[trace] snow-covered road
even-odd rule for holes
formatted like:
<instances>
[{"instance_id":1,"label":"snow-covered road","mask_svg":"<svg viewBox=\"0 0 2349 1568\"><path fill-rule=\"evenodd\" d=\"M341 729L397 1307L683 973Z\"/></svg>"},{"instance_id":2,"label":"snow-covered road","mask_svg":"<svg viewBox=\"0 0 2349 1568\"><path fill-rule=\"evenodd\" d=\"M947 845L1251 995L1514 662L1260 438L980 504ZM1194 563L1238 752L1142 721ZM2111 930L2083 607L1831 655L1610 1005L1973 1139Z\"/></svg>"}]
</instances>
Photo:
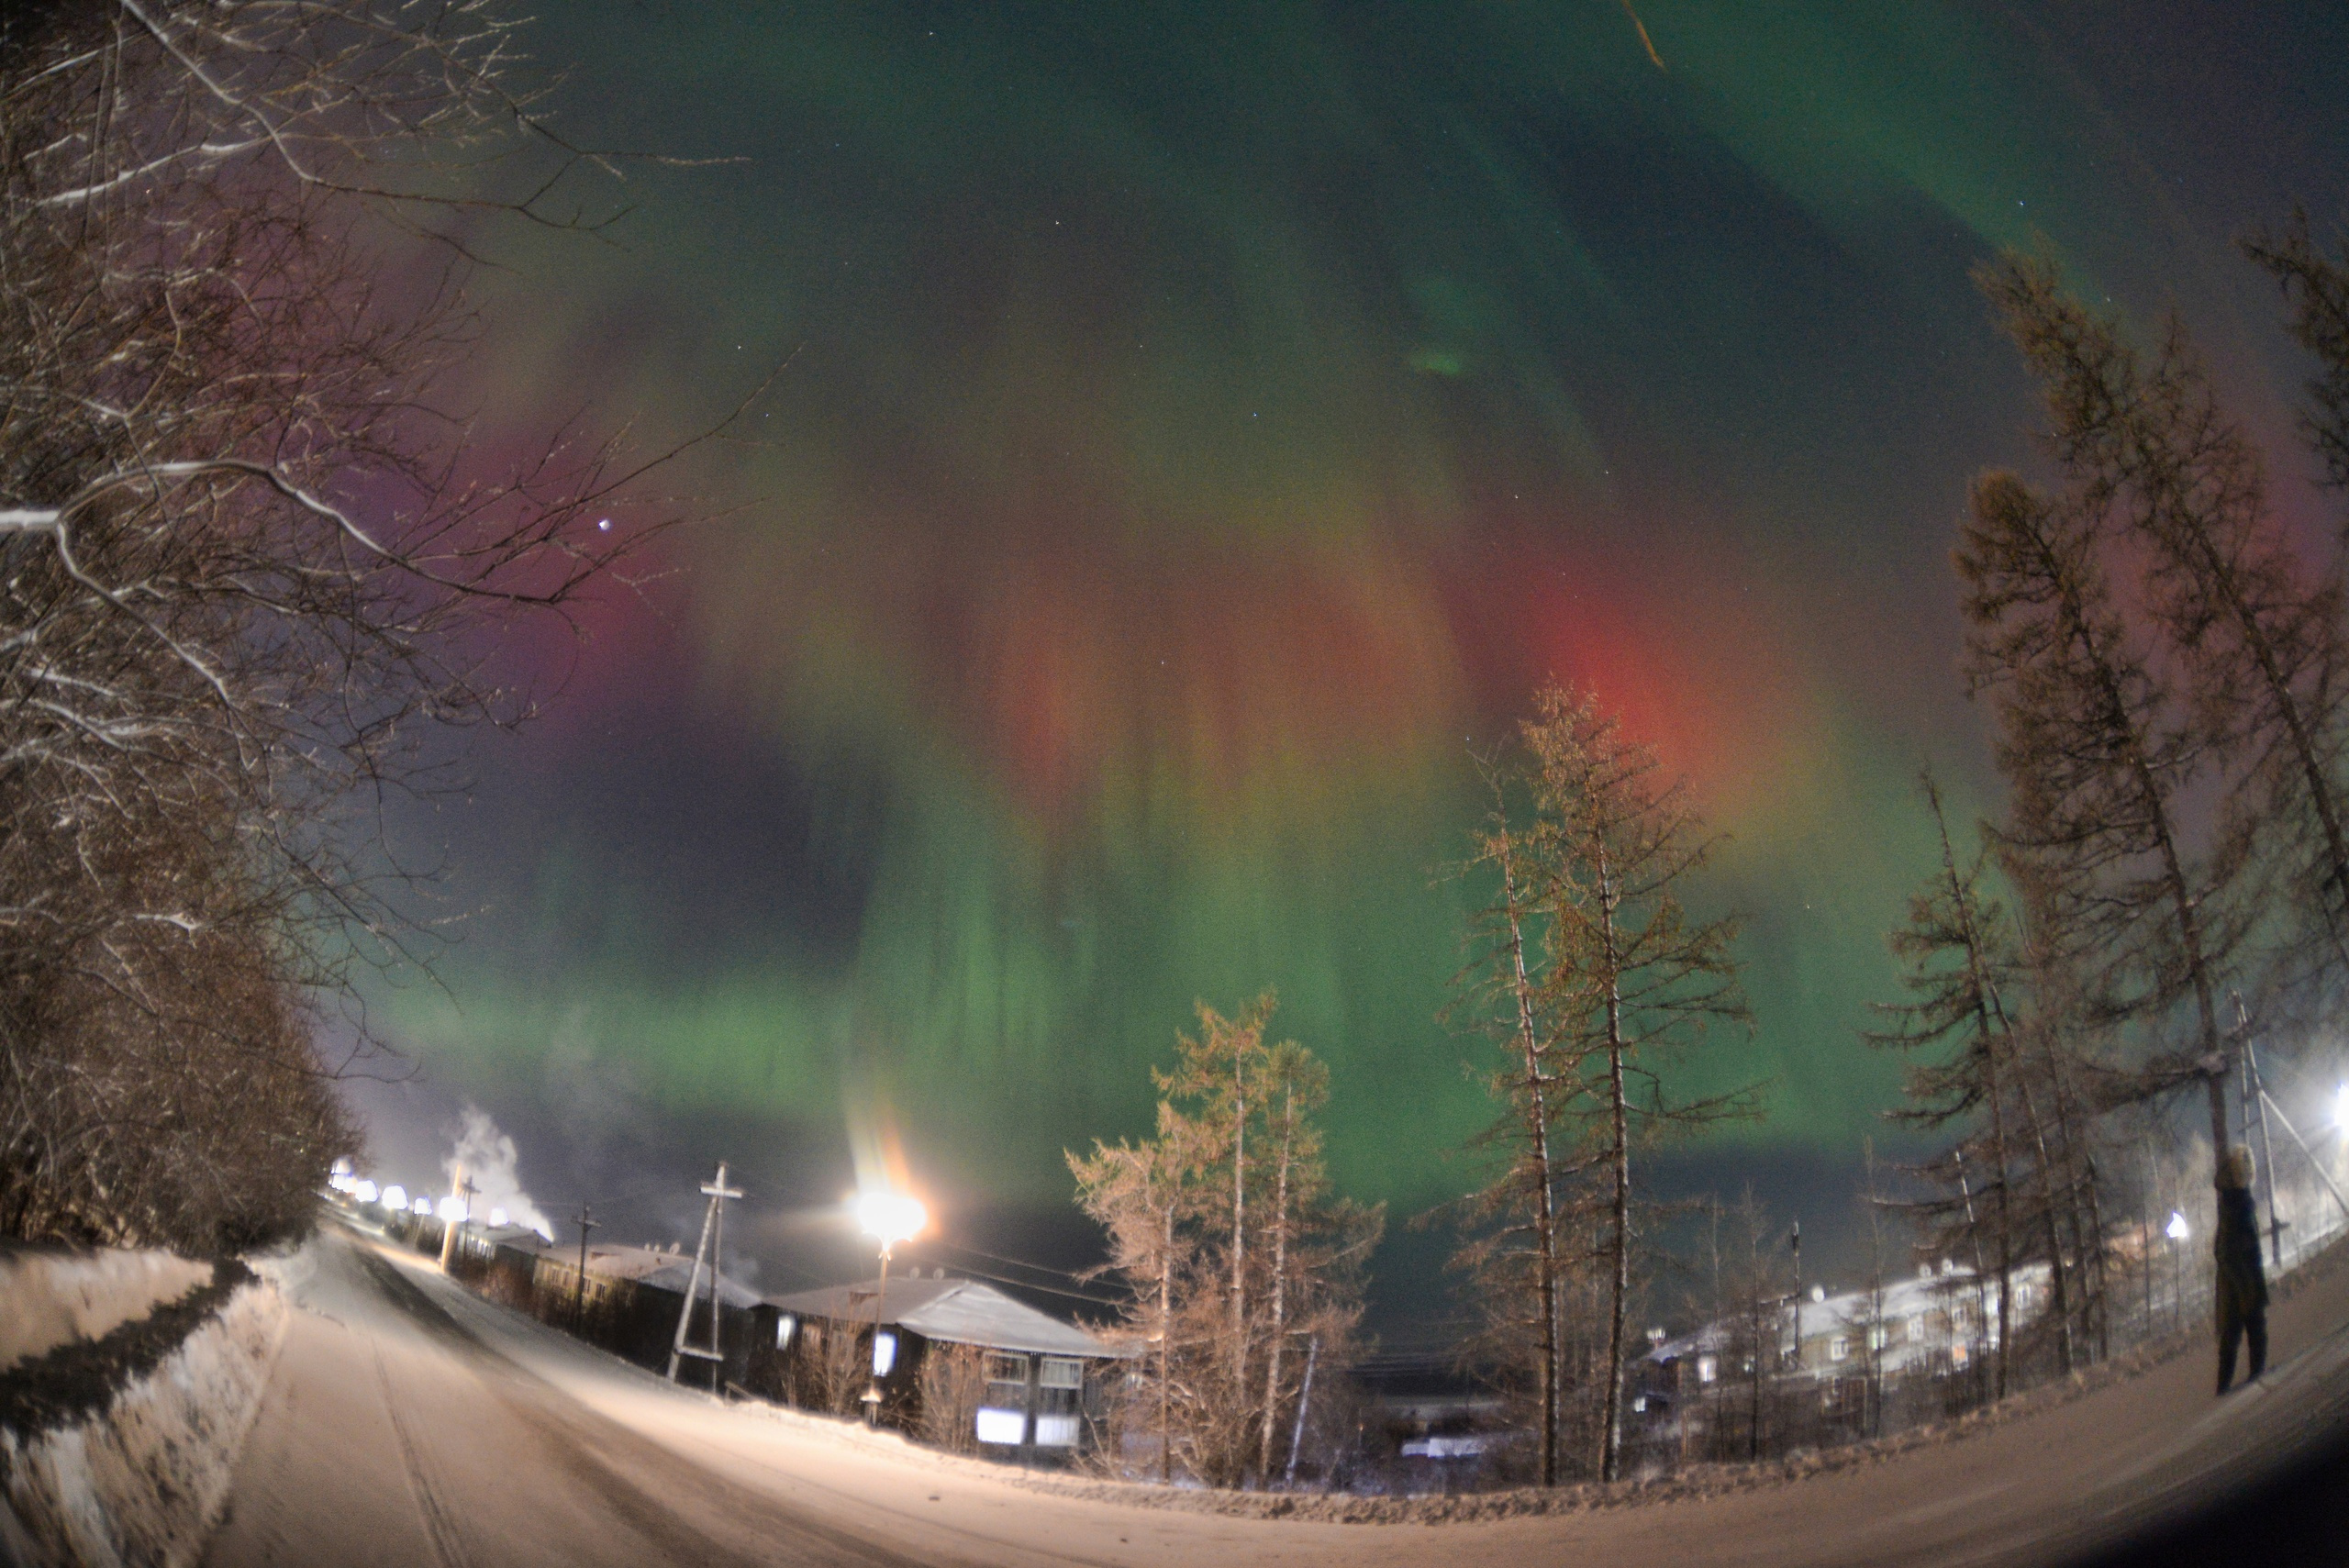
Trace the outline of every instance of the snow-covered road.
<instances>
[{"instance_id":1,"label":"snow-covered road","mask_svg":"<svg viewBox=\"0 0 2349 1568\"><path fill-rule=\"evenodd\" d=\"M419 1258L331 1232L295 1255L281 1274L298 1312L206 1562L222 1568L256 1564L1347 1564L1645 1562L1747 1565L2009 1563L2059 1562L2241 1485L2280 1460L2336 1443L2349 1429L2349 1267L2335 1266L2275 1313L2276 1365L2262 1384L2213 1402L2200 1353L1966 1439L1785 1485L1572 1514L1442 1524L1346 1524L1230 1518L1039 1490L977 1462L950 1459L831 1422L685 1392L471 1296Z\"/></svg>"}]
</instances>

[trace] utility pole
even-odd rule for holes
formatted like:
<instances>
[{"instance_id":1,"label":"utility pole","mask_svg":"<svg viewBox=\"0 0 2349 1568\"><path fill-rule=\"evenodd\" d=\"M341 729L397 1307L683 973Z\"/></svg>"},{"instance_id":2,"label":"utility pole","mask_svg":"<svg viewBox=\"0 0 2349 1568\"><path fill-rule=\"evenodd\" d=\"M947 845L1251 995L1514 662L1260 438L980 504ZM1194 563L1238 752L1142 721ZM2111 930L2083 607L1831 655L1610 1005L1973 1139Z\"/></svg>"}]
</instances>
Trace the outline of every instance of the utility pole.
<instances>
[{"instance_id":1,"label":"utility pole","mask_svg":"<svg viewBox=\"0 0 2349 1568\"><path fill-rule=\"evenodd\" d=\"M592 1220L592 1207L583 1202L578 1221L580 1231L580 1255L578 1277L574 1295L573 1336L584 1338L584 1292L587 1271L589 1234L593 1229L600 1228L601 1223Z\"/></svg>"},{"instance_id":2,"label":"utility pole","mask_svg":"<svg viewBox=\"0 0 2349 1568\"><path fill-rule=\"evenodd\" d=\"M1798 1218L1791 1223L1790 1242L1794 1272L1793 1317L1794 1355L1798 1369L1800 1363L1802 1339L1802 1310L1803 1279L1800 1262L1801 1248L1801 1234L1799 1221Z\"/></svg>"},{"instance_id":3,"label":"utility pole","mask_svg":"<svg viewBox=\"0 0 2349 1568\"><path fill-rule=\"evenodd\" d=\"M714 1226L722 1248L722 1209L726 1199L744 1196L742 1191L727 1185L727 1163L720 1161L714 1182L702 1184L700 1191L710 1197L667 1367L667 1379L676 1383L681 1358L688 1356L711 1362L714 1388L720 1378L723 1360L718 1342L721 1298L718 1284L718 1260L711 1259L711 1313L710 1343L707 1349L686 1346L689 1326L705 1258L708 1256Z\"/></svg>"},{"instance_id":4,"label":"utility pole","mask_svg":"<svg viewBox=\"0 0 2349 1568\"><path fill-rule=\"evenodd\" d=\"M481 1190L473 1184L461 1165L453 1168L451 1197L462 1201L463 1207L460 1218L452 1220L443 1216L443 1236L439 1262L445 1273L450 1269L453 1258L456 1237L460 1227L470 1218L470 1198Z\"/></svg>"},{"instance_id":5,"label":"utility pole","mask_svg":"<svg viewBox=\"0 0 2349 1568\"><path fill-rule=\"evenodd\" d=\"M2266 1095L2257 1063L2250 1020L2240 992L2231 993L2237 1019L2237 1031L2242 1040L2246 1118L2246 1144L2249 1140L2250 1110L2255 1106L2258 1114L2259 1163L2266 1184L2271 1267L2282 1271L2281 1231L2285 1228L2277 1213L2276 1172L2273 1162Z\"/></svg>"},{"instance_id":6,"label":"utility pole","mask_svg":"<svg viewBox=\"0 0 2349 1568\"><path fill-rule=\"evenodd\" d=\"M2324 1185L2341 1209L2345 1218L2349 1218L2349 1197L2345 1197L2293 1126L2280 1106L2261 1088L2264 1107L2273 1113L2302 1153L2310 1169Z\"/></svg>"}]
</instances>

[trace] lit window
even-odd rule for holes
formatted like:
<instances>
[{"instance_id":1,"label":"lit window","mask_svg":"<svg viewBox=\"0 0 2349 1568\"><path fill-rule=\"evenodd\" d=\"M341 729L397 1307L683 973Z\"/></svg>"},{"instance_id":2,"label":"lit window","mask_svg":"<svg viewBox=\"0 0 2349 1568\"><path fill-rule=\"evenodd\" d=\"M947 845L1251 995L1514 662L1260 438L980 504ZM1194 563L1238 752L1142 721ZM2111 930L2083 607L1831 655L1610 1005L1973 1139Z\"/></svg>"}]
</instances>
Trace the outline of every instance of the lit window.
<instances>
[{"instance_id":1,"label":"lit window","mask_svg":"<svg viewBox=\"0 0 2349 1568\"><path fill-rule=\"evenodd\" d=\"M1888 1330L1884 1325L1876 1325L1869 1328L1867 1334L1868 1348L1872 1351L1881 1351L1886 1348L1888 1340Z\"/></svg>"},{"instance_id":2,"label":"lit window","mask_svg":"<svg viewBox=\"0 0 2349 1568\"><path fill-rule=\"evenodd\" d=\"M778 1351L790 1349L797 1326L797 1319L794 1314L783 1314L777 1319L775 1347Z\"/></svg>"},{"instance_id":3,"label":"lit window","mask_svg":"<svg viewBox=\"0 0 2349 1568\"><path fill-rule=\"evenodd\" d=\"M1019 1445L1024 1440L1026 1433L1026 1416L1023 1410L983 1407L976 1412L974 1426L976 1439L981 1444Z\"/></svg>"},{"instance_id":4,"label":"lit window","mask_svg":"<svg viewBox=\"0 0 2349 1568\"><path fill-rule=\"evenodd\" d=\"M1848 1336L1839 1334L1831 1339L1829 1346L1829 1357L1831 1362L1841 1362L1848 1358L1851 1351L1851 1341Z\"/></svg>"},{"instance_id":5,"label":"lit window","mask_svg":"<svg viewBox=\"0 0 2349 1568\"><path fill-rule=\"evenodd\" d=\"M1078 1445L1080 1419L1074 1414L1039 1415L1036 1423L1035 1443L1040 1447L1073 1448Z\"/></svg>"},{"instance_id":6,"label":"lit window","mask_svg":"<svg viewBox=\"0 0 2349 1568\"><path fill-rule=\"evenodd\" d=\"M1697 1366L1698 1381L1702 1384L1709 1384L1717 1380L1719 1366L1717 1358L1712 1355L1701 1355L1698 1361Z\"/></svg>"},{"instance_id":7,"label":"lit window","mask_svg":"<svg viewBox=\"0 0 2349 1568\"><path fill-rule=\"evenodd\" d=\"M1910 1343L1922 1343L1926 1337L1926 1320L1922 1314L1910 1316L1907 1320L1907 1338Z\"/></svg>"},{"instance_id":8,"label":"lit window","mask_svg":"<svg viewBox=\"0 0 2349 1568\"><path fill-rule=\"evenodd\" d=\"M897 1336L893 1332L883 1331L876 1334L873 1350L873 1373L875 1377L886 1377L892 1370L897 1347Z\"/></svg>"},{"instance_id":9,"label":"lit window","mask_svg":"<svg viewBox=\"0 0 2349 1568\"><path fill-rule=\"evenodd\" d=\"M1079 1359L1051 1357L1042 1358L1039 1378L1040 1385L1044 1388L1075 1389L1083 1387L1083 1363Z\"/></svg>"},{"instance_id":10,"label":"lit window","mask_svg":"<svg viewBox=\"0 0 2349 1568\"><path fill-rule=\"evenodd\" d=\"M1951 1359L1953 1366L1959 1369L1965 1369L1970 1362L1968 1347L1961 1341L1953 1344L1951 1348Z\"/></svg>"}]
</instances>

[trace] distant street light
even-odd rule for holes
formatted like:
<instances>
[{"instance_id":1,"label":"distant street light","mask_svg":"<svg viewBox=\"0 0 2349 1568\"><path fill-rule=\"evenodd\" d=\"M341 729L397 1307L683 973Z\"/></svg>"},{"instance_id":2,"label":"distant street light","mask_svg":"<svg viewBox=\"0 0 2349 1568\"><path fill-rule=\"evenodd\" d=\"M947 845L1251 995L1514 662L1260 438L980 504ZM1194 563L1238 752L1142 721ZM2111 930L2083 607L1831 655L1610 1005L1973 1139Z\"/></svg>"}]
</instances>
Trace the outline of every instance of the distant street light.
<instances>
[{"instance_id":1,"label":"distant street light","mask_svg":"<svg viewBox=\"0 0 2349 1568\"><path fill-rule=\"evenodd\" d=\"M406 1211L409 1204L408 1195L403 1186L395 1183L384 1188L381 1195L381 1201L386 1209L395 1211Z\"/></svg>"},{"instance_id":2,"label":"distant street light","mask_svg":"<svg viewBox=\"0 0 2349 1568\"><path fill-rule=\"evenodd\" d=\"M862 1194L853 1206L860 1229L879 1242L880 1277L875 1297L871 1380L861 1402L868 1426L877 1426L882 1396L877 1381L881 1373L880 1345L888 1266L895 1244L912 1239L925 1228L928 1220L926 1207L915 1197L885 1190Z\"/></svg>"},{"instance_id":3,"label":"distant street light","mask_svg":"<svg viewBox=\"0 0 2349 1568\"><path fill-rule=\"evenodd\" d=\"M2171 1240L2181 1243L2190 1239L2190 1226L2181 1212L2173 1211L2165 1232Z\"/></svg>"}]
</instances>

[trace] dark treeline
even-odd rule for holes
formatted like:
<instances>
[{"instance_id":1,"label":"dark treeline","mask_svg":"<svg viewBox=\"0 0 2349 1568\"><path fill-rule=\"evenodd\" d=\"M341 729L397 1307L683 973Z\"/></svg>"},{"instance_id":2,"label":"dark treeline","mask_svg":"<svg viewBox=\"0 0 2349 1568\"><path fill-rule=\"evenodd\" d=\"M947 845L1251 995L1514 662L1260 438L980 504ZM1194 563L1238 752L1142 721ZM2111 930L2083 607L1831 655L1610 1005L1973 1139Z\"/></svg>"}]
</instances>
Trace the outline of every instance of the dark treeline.
<instances>
[{"instance_id":1,"label":"dark treeline","mask_svg":"<svg viewBox=\"0 0 2349 1568\"><path fill-rule=\"evenodd\" d=\"M1976 480L1954 562L1963 589L1968 689L1992 705L2008 809L1969 835L1952 826L1930 776L1923 794L1941 842L1941 863L1892 940L1911 992L1874 1041L1913 1053L1905 1119L1954 1135L1924 1173L1940 1194L1919 1207L1929 1245L1979 1262L2002 1284L2021 1267L2045 1271L2053 1300L2035 1334L1998 1336L1994 1387L2005 1388L2022 1356L2064 1371L2110 1353L2125 1318L2145 1332L2154 1253L2160 1169L2128 1151L2157 1135L2179 1144L2170 1162L2211 1167L2216 1151L2264 1139L2270 1213L2281 1162L2305 1160L2266 1128L2253 1052L2263 1040L2277 1065L2340 992L2349 959L2349 845L2343 824L2343 702L2349 692L2339 539L2319 555L2288 537L2270 505L2265 454L2221 403L2181 320L2166 319L2147 343L2068 294L2048 261L2010 254L1982 269L1977 282L2043 390L2047 421L2039 438L2059 482L2051 491L2001 471ZM2281 284L2294 334L2320 361L2303 428L2337 489L2349 365L2349 244L2327 257L2300 217L2243 249Z\"/></svg>"},{"instance_id":2,"label":"dark treeline","mask_svg":"<svg viewBox=\"0 0 2349 1568\"><path fill-rule=\"evenodd\" d=\"M502 76L511 29L479 6L259 0L235 5L90 3L0 7L0 1236L232 1250L303 1229L327 1163L355 1141L314 1045L360 963L396 956L406 931L388 899L403 880L372 828L386 791L443 785L422 749L437 728L516 720L527 704L484 675L484 632L527 607L559 612L639 528L598 534L584 509L608 497L616 453L551 447L497 484L462 478L465 428L433 407L435 379L473 336L456 225L476 244L482 216L570 224L544 205L576 154L543 134ZM501 199L502 177L536 195Z\"/></svg>"}]
</instances>

